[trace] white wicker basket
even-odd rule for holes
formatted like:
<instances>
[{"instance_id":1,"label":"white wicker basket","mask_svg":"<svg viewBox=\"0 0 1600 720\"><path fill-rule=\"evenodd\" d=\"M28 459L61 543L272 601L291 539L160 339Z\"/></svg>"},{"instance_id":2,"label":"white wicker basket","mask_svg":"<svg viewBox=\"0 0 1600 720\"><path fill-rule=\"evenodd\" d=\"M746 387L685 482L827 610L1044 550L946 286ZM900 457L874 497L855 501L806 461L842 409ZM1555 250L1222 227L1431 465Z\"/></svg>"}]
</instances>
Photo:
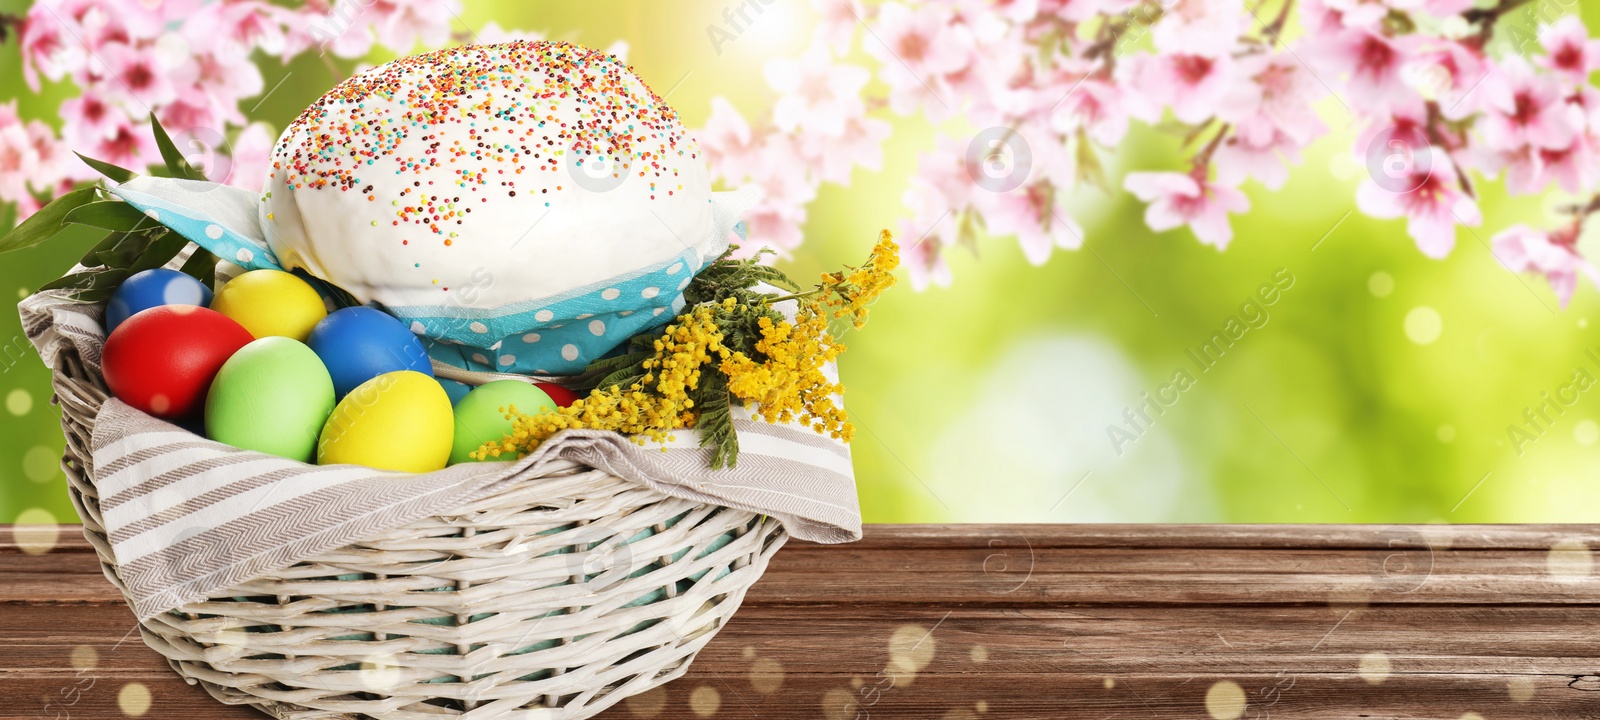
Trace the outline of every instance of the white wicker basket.
<instances>
[{"instance_id":1,"label":"white wicker basket","mask_svg":"<svg viewBox=\"0 0 1600 720\"><path fill-rule=\"evenodd\" d=\"M433 720L441 717L587 719L617 701L674 679L730 617L788 535L771 517L667 496L596 470L571 465L444 515L431 517L298 563L140 623L143 639L191 683L198 683L222 703L251 705L278 718ZM65 467L72 497L109 580L125 591L102 522L89 445L94 419L107 394L102 378L66 349L53 370L66 438Z\"/></svg>"}]
</instances>

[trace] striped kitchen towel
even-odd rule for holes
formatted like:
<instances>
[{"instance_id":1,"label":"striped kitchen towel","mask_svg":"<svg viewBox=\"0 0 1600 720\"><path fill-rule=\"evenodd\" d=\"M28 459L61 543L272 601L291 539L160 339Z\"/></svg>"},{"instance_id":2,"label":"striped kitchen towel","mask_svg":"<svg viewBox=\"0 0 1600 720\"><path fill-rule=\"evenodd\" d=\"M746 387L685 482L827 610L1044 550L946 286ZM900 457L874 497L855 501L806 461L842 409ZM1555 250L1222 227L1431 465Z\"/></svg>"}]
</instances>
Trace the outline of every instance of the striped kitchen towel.
<instances>
[{"instance_id":1,"label":"striped kitchen towel","mask_svg":"<svg viewBox=\"0 0 1600 720\"><path fill-rule=\"evenodd\" d=\"M464 464L420 476L387 472L359 466L314 466L226 446L147 415L113 398L100 407L91 438L93 474L107 533L136 616L145 619L318 554L404 524L451 510L568 466L596 468L672 496L770 515L783 523L792 536L826 544L860 539L861 522L848 446L797 426L767 424L736 408L741 450L736 469L711 470L695 430L675 431L673 442L641 446L614 432L567 430L518 462ZM98 372L102 335L99 306L78 304L50 291L27 298L20 306L24 329L49 367L58 367L63 350L73 347L91 372Z\"/></svg>"}]
</instances>

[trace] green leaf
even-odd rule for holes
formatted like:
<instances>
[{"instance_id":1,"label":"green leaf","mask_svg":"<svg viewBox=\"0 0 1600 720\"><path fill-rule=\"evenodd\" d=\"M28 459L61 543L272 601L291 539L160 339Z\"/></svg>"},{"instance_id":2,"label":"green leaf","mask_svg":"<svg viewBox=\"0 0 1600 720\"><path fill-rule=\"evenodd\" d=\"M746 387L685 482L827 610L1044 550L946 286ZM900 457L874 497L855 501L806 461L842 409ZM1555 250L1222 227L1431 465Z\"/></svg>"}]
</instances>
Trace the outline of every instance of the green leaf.
<instances>
[{"instance_id":1,"label":"green leaf","mask_svg":"<svg viewBox=\"0 0 1600 720\"><path fill-rule=\"evenodd\" d=\"M95 188L87 187L72 191L52 201L0 238L0 254L37 245L53 237L63 229L65 216L73 210L94 200L95 196Z\"/></svg>"},{"instance_id":2,"label":"green leaf","mask_svg":"<svg viewBox=\"0 0 1600 720\"><path fill-rule=\"evenodd\" d=\"M156 237L145 251L129 268L130 274L161 267L165 265L179 254L189 243L187 239L176 233L168 232Z\"/></svg>"},{"instance_id":3,"label":"green leaf","mask_svg":"<svg viewBox=\"0 0 1600 720\"><path fill-rule=\"evenodd\" d=\"M728 389L728 378L719 369L709 369L702 372L699 386L694 392L695 407L700 411L695 427L701 434L701 446L712 448L711 469L735 468L739 451L738 435L732 420L731 405L735 400Z\"/></svg>"},{"instance_id":4,"label":"green leaf","mask_svg":"<svg viewBox=\"0 0 1600 720\"><path fill-rule=\"evenodd\" d=\"M85 156L80 153L74 153L86 164L107 178L119 183L127 182L137 176L137 173L110 163Z\"/></svg>"},{"instance_id":5,"label":"green leaf","mask_svg":"<svg viewBox=\"0 0 1600 720\"><path fill-rule=\"evenodd\" d=\"M141 211L126 202L112 200L92 202L73 209L64 219L66 223L81 224L113 231L129 232L152 227L157 224Z\"/></svg>"},{"instance_id":6,"label":"green leaf","mask_svg":"<svg viewBox=\"0 0 1600 720\"><path fill-rule=\"evenodd\" d=\"M172 177L193 180L206 180L205 176L191 166L152 112L150 118L156 141L168 171Z\"/></svg>"},{"instance_id":7,"label":"green leaf","mask_svg":"<svg viewBox=\"0 0 1600 720\"><path fill-rule=\"evenodd\" d=\"M197 248L191 256L179 270L201 281L207 288L214 289L216 270L218 259L215 255L203 248Z\"/></svg>"},{"instance_id":8,"label":"green leaf","mask_svg":"<svg viewBox=\"0 0 1600 720\"><path fill-rule=\"evenodd\" d=\"M96 264L110 268L126 269L134 265L143 254L147 251L155 237L156 233L114 233L115 242L105 249L95 253Z\"/></svg>"}]
</instances>

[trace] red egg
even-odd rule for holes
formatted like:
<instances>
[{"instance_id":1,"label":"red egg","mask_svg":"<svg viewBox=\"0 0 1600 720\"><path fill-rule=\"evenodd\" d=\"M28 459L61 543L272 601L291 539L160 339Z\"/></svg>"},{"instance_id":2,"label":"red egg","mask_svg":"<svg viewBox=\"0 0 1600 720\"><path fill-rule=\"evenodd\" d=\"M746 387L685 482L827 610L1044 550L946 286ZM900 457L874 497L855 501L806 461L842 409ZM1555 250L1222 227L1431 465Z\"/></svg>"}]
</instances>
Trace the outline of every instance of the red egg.
<instances>
[{"instance_id":1,"label":"red egg","mask_svg":"<svg viewBox=\"0 0 1600 720\"><path fill-rule=\"evenodd\" d=\"M535 382L533 384L542 390L560 407L567 407L573 404L579 397L575 392L563 386L552 383L544 382Z\"/></svg>"},{"instance_id":2,"label":"red egg","mask_svg":"<svg viewBox=\"0 0 1600 720\"><path fill-rule=\"evenodd\" d=\"M119 325L107 339L102 352L102 367L107 385L116 397L141 411L166 419L181 419L197 416L203 408L210 385L223 364L238 350L254 340L252 334L232 319L210 309L187 305L165 305L140 311Z\"/></svg>"}]
</instances>

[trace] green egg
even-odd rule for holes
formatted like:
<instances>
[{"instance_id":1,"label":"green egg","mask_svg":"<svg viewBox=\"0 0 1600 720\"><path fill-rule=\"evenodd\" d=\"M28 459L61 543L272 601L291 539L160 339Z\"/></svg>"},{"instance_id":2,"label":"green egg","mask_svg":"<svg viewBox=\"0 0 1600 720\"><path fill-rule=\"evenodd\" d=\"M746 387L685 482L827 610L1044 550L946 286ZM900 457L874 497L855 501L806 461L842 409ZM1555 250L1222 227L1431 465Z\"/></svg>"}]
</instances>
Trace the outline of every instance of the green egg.
<instances>
[{"instance_id":1,"label":"green egg","mask_svg":"<svg viewBox=\"0 0 1600 720\"><path fill-rule=\"evenodd\" d=\"M332 378L320 359L307 345L287 337L271 336L252 341L228 359L215 378L207 396L205 421L207 437L232 446L305 462L313 460L320 431L336 405Z\"/></svg>"},{"instance_id":2,"label":"green egg","mask_svg":"<svg viewBox=\"0 0 1600 720\"><path fill-rule=\"evenodd\" d=\"M506 418L502 408L514 408L520 414L529 415L556 411L557 405L545 392L530 383L509 379L490 382L471 391L454 408L455 426L454 444L450 459L451 464L474 461L469 455L486 442L503 438L513 430L513 422Z\"/></svg>"}]
</instances>

